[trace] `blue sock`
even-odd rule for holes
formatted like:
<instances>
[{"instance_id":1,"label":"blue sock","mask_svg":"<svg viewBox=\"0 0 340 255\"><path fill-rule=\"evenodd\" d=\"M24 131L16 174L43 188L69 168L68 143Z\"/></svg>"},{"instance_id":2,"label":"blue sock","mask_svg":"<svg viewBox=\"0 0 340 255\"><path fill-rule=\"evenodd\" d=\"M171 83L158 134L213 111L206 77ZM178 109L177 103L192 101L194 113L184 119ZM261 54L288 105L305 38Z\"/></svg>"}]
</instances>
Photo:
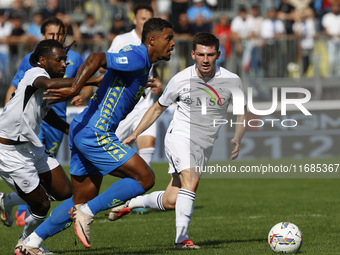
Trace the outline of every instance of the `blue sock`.
<instances>
[{"instance_id":1,"label":"blue sock","mask_svg":"<svg viewBox=\"0 0 340 255\"><path fill-rule=\"evenodd\" d=\"M87 202L90 209L94 215L101 211L106 210L128 200L137 196L145 193L145 191L141 185L135 180L130 178L124 178L114 183L105 191L93 199Z\"/></svg>"},{"instance_id":2,"label":"blue sock","mask_svg":"<svg viewBox=\"0 0 340 255\"><path fill-rule=\"evenodd\" d=\"M18 205L18 210L17 208L18 214L19 217L22 213L26 212L27 208L28 210L28 205L26 204L22 204L24 205Z\"/></svg>"},{"instance_id":3,"label":"blue sock","mask_svg":"<svg viewBox=\"0 0 340 255\"><path fill-rule=\"evenodd\" d=\"M70 218L71 215L69 213L70 210L74 205L72 198L69 198L62 203L53 210L48 218L41 224L35 229L36 234L44 240L48 239L47 238L52 236L70 226L72 221Z\"/></svg>"}]
</instances>

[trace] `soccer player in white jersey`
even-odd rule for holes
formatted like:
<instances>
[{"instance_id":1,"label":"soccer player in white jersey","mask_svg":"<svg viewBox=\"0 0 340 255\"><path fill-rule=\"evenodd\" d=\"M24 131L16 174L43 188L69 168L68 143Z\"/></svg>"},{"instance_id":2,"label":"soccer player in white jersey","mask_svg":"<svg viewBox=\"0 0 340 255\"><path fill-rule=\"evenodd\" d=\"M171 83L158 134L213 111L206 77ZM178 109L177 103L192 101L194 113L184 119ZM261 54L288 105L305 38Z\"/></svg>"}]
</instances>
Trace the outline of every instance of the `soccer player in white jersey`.
<instances>
[{"instance_id":1,"label":"soccer player in white jersey","mask_svg":"<svg viewBox=\"0 0 340 255\"><path fill-rule=\"evenodd\" d=\"M220 126L213 127L211 119L226 119L226 112L229 102L233 100L229 88L234 87L243 92L243 87L239 76L215 64L220 55L219 48L219 40L213 35L209 33L198 33L193 39L193 49L191 53L192 57L195 61L195 65L191 66L180 72L172 78L163 94L155 104L149 109L136 129L124 142L130 144L134 142L140 134L152 124L175 100L178 104L172 121L169 126L165 139L165 149L169 164L170 182L165 191L156 191L146 195L134 198L124 204L111 209L109 216L109 220L115 220L131 212L132 209L141 207L162 210L176 210L176 235L174 249L196 249L200 248L189 239L187 231L193 213L195 194L200 178L200 173L195 171L198 165L202 169L206 164L212 152L214 142L217 137ZM245 125L240 124L235 126L235 135L231 141L233 148L230 159L236 159L239 153L240 143L246 129ZM208 93L199 93L202 89L216 91L216 103L211 104L212 100ZM237 115L237 123L246 123L246 103L243 114ZM199 102L203 101L207 102L207 115L201 115L202 106Z\"/></svg>"},{"instance_id":2,"label":"soccer player in white jersey","mask_svg":"<svg viewBox=\"0 0 340 255\"><path fill-rule=\"evenodd\" d=\"M63 169L55 158L50 155L38 137L40 126L42 120L68 135L69 124L59 117L43 97L47 88L54 88L71 87L73 79L63 79L66 69L66 52L63 47L58 41L51 39L40 42L30 57L30 62L33 67L26 72L12 98L6 105L0 116L0 177L17 193L6 194L0 193L0 217L4 224L8 226L12 225L13 219L11 213L8 208L12 209L13 205L20 204L24 201L30 206L26 215L22 240L28 236L36 227L44 221L50 207L50 200L64 200L72 196L71 184Z\"/></svg>"},{"instance_id":3,"label":"soccer player in white jersey","mask_svg":"<svg viewBox=\"0 0 340 255\"><path fill-rule=\"evenodd\" d=\"M154 65L149 74L150 77L149 82L152 87L146 88L144 96L140 98L140 100L132 112L131 111L124 120L120 122L116 132L117 137L121 140L123 140L129 136L137 126L145 112L152 106L156 99L156 97L160 95L162 90L162 84L158 76ZM153 17L153 10L151 6L147 4L140 4L135 7L134 12L135 16L133 21L136 28L127 33L115 37L108 51L108 52L117 53L124 47L128 45L140 45L143 27L144 23L148 20ZM149 166L155 149L156 131L156 122L152 125L140 135L136 141L138 149L138 153Z\"/></svg>"}]
</instances>

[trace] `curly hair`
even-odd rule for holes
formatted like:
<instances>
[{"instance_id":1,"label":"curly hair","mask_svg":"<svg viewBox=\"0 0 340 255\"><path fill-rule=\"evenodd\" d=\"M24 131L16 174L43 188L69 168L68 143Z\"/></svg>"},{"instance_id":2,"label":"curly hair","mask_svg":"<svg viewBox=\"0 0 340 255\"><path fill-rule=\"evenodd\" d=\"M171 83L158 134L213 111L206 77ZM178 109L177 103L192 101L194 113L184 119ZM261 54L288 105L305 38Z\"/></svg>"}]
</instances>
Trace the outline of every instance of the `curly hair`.
<instances>
[{"instance_id":1,"label":"curly hair","mask_svg":"<svg viewBox=\"0 0 340 255\"><path fill-rule=\"evenodd\" d=\"M29 61L32 66L37 66L39 63L39 57L42 56L46 57L48 53L50 53L51 52L53 48L57 48L64 49L63 45L61 44L57 41L52 39L47 39L49 40L44 40L39 43L36 47L34 51L31 55Z\"/></svg>"}]
</instances>

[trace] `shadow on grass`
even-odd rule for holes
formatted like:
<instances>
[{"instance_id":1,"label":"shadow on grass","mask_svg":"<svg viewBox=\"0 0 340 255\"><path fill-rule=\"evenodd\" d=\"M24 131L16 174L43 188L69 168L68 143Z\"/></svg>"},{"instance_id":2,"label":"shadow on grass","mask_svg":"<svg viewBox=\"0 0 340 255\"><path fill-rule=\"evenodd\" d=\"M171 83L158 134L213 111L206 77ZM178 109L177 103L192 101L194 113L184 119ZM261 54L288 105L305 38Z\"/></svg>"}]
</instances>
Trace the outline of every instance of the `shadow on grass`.
<instances>
[{"instance_id":1,"label":"shadow on grass","mask_svg":"<svg viewBox=\"0 0 340 255\"><path fill-rule=\"evenodd\" d=\"M81 254L87 255L91 254L96 255L104 255L113 254L117 255L122 254L141 254L139 255L146 254L158 254L161 252L158 250L142 250L138 251L134 250L128 251L122 251L122 248L102 247L104 248L92 248L84 250L85 249L81 249L69 251L62 251L54 250L52 251L56 254L72 254L83 255Z\"/></svg>"},{"instance_id":2,"label":"shadow on grass","mask_svg":"<svg viewBox=\"0 0 340 255\"><path fill-rule=\"evenodd\" d=\"M267 242L267 239L265 238L254 239L236 240L219 240L205 241L197 243L202 247L207 246L214 246L222 244L239 243L243 243L260 242Z\"/></svg>"}]
</instances>

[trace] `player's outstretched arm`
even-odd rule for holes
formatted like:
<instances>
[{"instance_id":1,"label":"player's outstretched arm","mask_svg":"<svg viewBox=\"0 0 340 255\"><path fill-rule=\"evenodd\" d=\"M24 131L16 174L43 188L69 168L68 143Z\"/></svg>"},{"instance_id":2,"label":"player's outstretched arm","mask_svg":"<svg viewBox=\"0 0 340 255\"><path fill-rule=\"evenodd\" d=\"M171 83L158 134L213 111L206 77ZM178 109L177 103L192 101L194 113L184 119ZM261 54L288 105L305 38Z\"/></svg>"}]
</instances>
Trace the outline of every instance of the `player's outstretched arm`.
<instances>
[{"instance_id":1,"label":"player's outstretched arm","mask_svg":"<svg viewBox=\"0 0 340 255\"><path fill-rule=\"evenodd\" d=\"M78 71L70 88L54 89L48 89L46 94L50 95L51 97L43 98L49 100L53 100L53 103L56 102L66 101L79 93L82 88L86 85L91 85L87 83L87 82L100 67L106 67L106 57L105 53L91 53L78 70ZM92 78L97 80L98 78Z\"/></svg>"},{"instance_id":2,"label":"player's outstretched arm","mask_svg":"<svg viewBox=\"0 0 340 255\"><path fill-rule=\"evenodd\" d=\"M233 160L237 158L238 157L240 148L241 140L246 130L247 116L247 111L245 106L244 110L244 114L242 115L237 115L237 119L236 122L239 123L245 123L243 124L237 124L235 127L235 134L233 138L231 141L233 150L232 150L230 159Z\"/></svg>"},{"instance_id":3,"label":"player's outstretched arm","mask_svg":"<svg viewBox=\"0 0 340 255\"><path fill-rule=\"evenodd\" d=\"M164 106L160 105L158 101L153 105L149 109L144 115L142 119L135 130L134 130L132 134L123 141L123 143L131 145L137 138L140 134L151 126L157 119L167 108L167 106Z\"/></svg>"},{"instance_id":4,"label":"player's outstretched arm","mask_svg":"<svg viewBox=\"0 0 340 255\"><path fill-rule=\"evenodd\" d=\"M58 116L53 109L50 109L47 114L44 118L44 121L53 127L68 135L69 131L69 124Z\"/></svg>"}]
</instances>

